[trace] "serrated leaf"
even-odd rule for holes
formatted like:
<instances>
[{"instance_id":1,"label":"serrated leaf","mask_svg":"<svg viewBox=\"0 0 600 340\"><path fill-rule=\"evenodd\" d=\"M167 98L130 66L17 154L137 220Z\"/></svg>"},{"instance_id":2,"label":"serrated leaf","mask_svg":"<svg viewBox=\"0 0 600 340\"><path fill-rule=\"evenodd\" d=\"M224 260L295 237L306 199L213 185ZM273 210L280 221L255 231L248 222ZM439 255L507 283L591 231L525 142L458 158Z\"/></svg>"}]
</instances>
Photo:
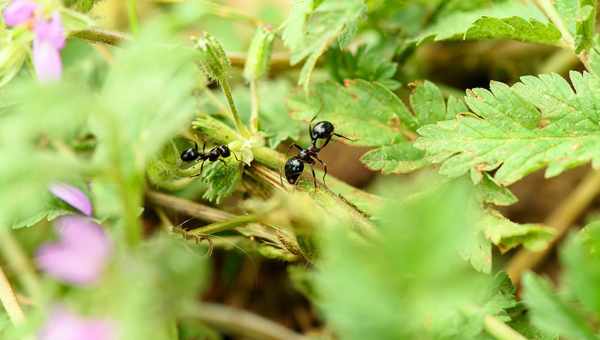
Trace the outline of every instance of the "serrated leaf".
<instances>
[{"instance_id":1,"label":"serrated leaf","mask_svg":"<svg viewBox=\"0 0 600 340\"><path fill-rule=\"evenodd\" d=\"M527 273L524 277L523 281L524 287L524 301L530 309L531 317L532 322L541 330L550 335L556 334L573 339L597 339L594 333L589 327L584 319L572 308L562 301L552 290L549 283L545 280L531 273Z\"/></svg>"},{"instance_id":2,"label":"serrated leaf","mask_svg":"<svg viewBox=\"0 0 600 340\"><path fill-rule=\"evenodd\" d=\"M205 199L219 203L224 198L232 194L237 188L241 180L241 172L242 170L239 163L235 161L229 161L225 164L218 161L211 164L205 164L204 171L202 178L208 185L207 191L202 195Z\"/></svg>"},{"instance_id":3,"label":"serrated leaf","mask_svg":"<svg viewBox=\"0 0 600 340\"><path fill-rule=\"evenodd\" d=\"M392 90L394 90L400 87L400 82L394 79L397 69L397 63L390 60L384 55L383 51L368 47L367 45L361 45L354 53L337 48L332 49L327 53L328 63L328 67L333 78L342 84L346 80L357 79L361 79L369 81L375 81Z\"/></svg>"},{"instance_id":4,"label":"serrated leaf","mask_svg":"<svg viewBox=\"0 0 600 340\"><path fill-rule=\"evenodd\" d=\"M497 169L493 177L499 184L508 185L536 170L547 166L546 177L556 176L565 170L585 163L591 160L594 166L599 166L600 128L598 124L600 112L596 109L600 79L587 73L571 72L571 80L574 90L567 81L557 75L527 76L512 87L496 82L491 83L490 90L476 89L468 92L465 100L473 113L460 115L454 120L426 126L417 131L421 136L414 145L427 152L427 159L435 163L442 163L440 173L454 178L470 171L482 172Z\"/></svg>"},{"instance_id":5,"label":"serrated leaf","mask_svg":"<svg viewBox=\"0 0 600 340\"><path fill-rule=\"evenodd\" d=\"M547 20L533 4L525 4L515 1L497 4L491 7L467 12L458 12L447 16L419 35L415 40L418 45L429 40L439 41L446 40L502 39L512 39L527 42L557 45L560 41L561 35L557 28Z\"/></svg>"},{"instance_id":6,"label":"serrated leaf","mask_svg":"<svg viewBox=\"0 0 600 340\"><path fill-rule=\"evenodd\" d=\"M498 185L489 174L485 173L476 188L477 190L476 192L481 202L490 203L499 206L506 206L511 205L517 202L519 200L517 198L508 188Z\"/></svg>"},{"instance_id":7,"label":"serrated leaf","mask_svg":"<svg viewBox=\"0 0 600 340\"><path fill-rule=\"evenodd\" d=\"M341 39L342 45L354 31L357 23L367 8L362 0L325 0L319 1L303 0L296 2L286 22L282 37L287 47L291 49L291 63L296 64L305 59L304 65L301 71L298 83L308 89L312 72L318 59L337 39Z\"/></svg>"}]
</instances>

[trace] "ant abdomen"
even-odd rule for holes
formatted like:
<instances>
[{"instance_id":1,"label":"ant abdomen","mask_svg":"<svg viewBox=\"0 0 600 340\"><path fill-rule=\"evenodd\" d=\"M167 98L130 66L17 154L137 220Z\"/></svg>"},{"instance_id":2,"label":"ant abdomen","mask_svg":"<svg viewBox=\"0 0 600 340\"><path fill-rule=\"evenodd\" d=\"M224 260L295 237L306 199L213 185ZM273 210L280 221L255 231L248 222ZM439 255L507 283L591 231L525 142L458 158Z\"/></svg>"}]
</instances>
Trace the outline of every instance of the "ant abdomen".
<instances>
[{"instance_id":1,"label":"ant abdomen","mask_svg":"<svg viewBox=\"0 0 600 340\"><path fill-rule=\"evenodd\" d=\"M287 181L291 184L295 184L303 172L304 168L304 161L299 157L292 157L286 161L284 168L285 176Z\"/></svg>"}]
</instances>

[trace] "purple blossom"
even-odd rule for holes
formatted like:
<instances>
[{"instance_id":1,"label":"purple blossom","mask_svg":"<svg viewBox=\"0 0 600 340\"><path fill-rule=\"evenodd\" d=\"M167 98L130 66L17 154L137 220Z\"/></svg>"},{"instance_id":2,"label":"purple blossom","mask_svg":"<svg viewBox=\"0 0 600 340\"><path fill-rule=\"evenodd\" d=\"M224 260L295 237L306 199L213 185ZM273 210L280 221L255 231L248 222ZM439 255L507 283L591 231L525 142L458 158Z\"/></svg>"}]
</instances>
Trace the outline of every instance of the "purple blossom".
<instances>
[{"instance_id":1,"label":"purple blossom","mask_svg":"<svg viewBox=\"0 0 600 340\"><path fill-rule=\"evenodd\" d=\"M46 244L39 248L36 260L39 267L49 275L57 279L67 282L80 285L92 284L99 279L106 264L112 248L111 243L101 226L88 217L71 215L59 218L55 224L56 230L60 237L59 242Z\"/></svg>"},{"instance_id":2,"label":"purple blossom","mask_svg":"<svg viewBox=\"0 0 600 340\"><path fill-rule=\"evenodd\" d=\"M37 18L34 29L35 35L33 43L33 61L38 79L42 82L47 82L59 80L62 73L62 63L60 57L60 50L64 47L66 38L63 25L59 13L55 12L49 21Z\"/></svg>"},{"instance_id":3,"label":"purple blossom","mask_svg":"<svg viewBox=\"0 0 600 340\"><path fill-rule=\"evenodd\" d=\"M93 319L84 318L69 311L63 307L59 306L54 308L50 317L38 335L38 340L111 340L116 339L113 325L109 322L105 320Z\"/></svg>"},{"instance_id":4,"label":"purple blossom","mask_svg":"<svg viewBox=\"0 0 600 340\"><path fill-rule=\"evenodd\" d=\"M79 189L73 186L66 184L62 183L58 183L50 186L49 191L54 195L80 211L84 214L88 216L92 216L92 204L86 195Z\"/></svg>"},{"instance_id":5,"label":"purple blossom","mask_svg":"<svg viewBox=\"0 0 600 340\"><path fill-rule=\"evenodd\" d=\"M28 22L32 19L37 8L37 4L33 1L29 0L15 0L8 6L6 8L4 12L4 20L7 26L17 26Z\"/></svg>"}]
</instances>

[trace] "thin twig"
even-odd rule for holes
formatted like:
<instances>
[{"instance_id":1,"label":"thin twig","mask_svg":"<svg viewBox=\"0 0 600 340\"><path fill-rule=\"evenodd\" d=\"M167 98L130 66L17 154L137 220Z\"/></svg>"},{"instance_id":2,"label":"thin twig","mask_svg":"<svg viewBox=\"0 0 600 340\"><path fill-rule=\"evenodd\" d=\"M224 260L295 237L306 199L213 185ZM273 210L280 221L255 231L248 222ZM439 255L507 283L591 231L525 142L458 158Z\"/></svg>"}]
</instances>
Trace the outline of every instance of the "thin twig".
<instances>
[{"instance_id":1,"label":"thin twig","mask_svg":"<svg viewBox=\"0 0 600 340\"><path fill-rule=\"evenodd\" d=\"M25 317L23 312L19 304L12 288L5 274L0 266L0 300L9 317L11 321L14 325L18 325L25 321Z\"/></svg>"},{"instance_id":2,"label":"thin twig","mask_svg":"<svg viewBox=\"0 0 600 340\"><path fill-rule=\"evenodd\" d=\"M257 215L246 215L236 216L229 219L227 221L217 222L204 226L188 230L187 233L194 235L209 235L233 229L247 224L253 222L257 222Z\"/></svg>"},{"instance_id":3,"label":"thin twig","mask_svg":"<svg viewBox=\"0 0 600 340\"><path fill-rule=\"evenodd\" d=\"M252 133L257 133L259 130L259 111L260 103L256 79L252 79L250 82L251 102L251 108L250 125Z\"/></svg>"},{"instance_id":4,"label":"thin twig","mask_svg":"<svg viewBox=\"0 0 600 340\"><path fill-rule=\"evenodd\" d=\"M247 311L219 304L211 303L203 303L199 306L188 310L185 317L195 318L226 333L238 335L254 339L267 340L307 340L308 338L261 316Z\"/></svg>"},{"instance_id":5,"label":"thin twig","mask_svg":"<svg viewBox=\"0 0 600 340\"><path fill-rule=\"evenodd\" d=\"M220 222L232 219L235 215L204 205L198 203L174 196L158 192L150 191L146 193L147 200L154 204L204 221L209 222Z\"/></svg>"},{"instance_id":6,"label":"thin twig","mask_svg":"<svg viewBox=\"0 0 600 340\"><path fill-rule=\"evenodd\" d=\"M128 35L121 32L106 30L99 28L91 28L73 33L72 36L82 39L95 42L99 42L104 43L110 45L119 45L130 41L133 39Z\"/></svg>"},{"instance_id":7,"label":"thin twig","mask_svg":"<svg viewBox=\"0 0 600 340\"><path fill-rule=\"evenodd\" d=\"M512 257L506 268L508 274L515 285L519 283L522 275L526 271L533 268L543 261L550 252L558 243L580 215L600 192L600 170L596 170L589 173L581 182L570 195L569 194L559 206L547 219L545 224L555 229L556 233L554 237L543 251L534 252L523 249L519 251L516 255Z\"/></svg>"},{"instance_id":8,"label":"thin twig","mask_svg":"<svg viewBox=\"0 0 600 340\"><path fill-rule=\"evenodd\" d=\"M41 286L32 264L19 244L10 231L0 231L0 251L5 261L11 269L18 277L28 296L32 298L34 302L39 302L41 297Z\"/></svg>"},{"instance_id":9,"label":"thin twig","mask_svg":"<svg viewBox=\"0 0 600 340\"><path fill-rule=\"evenodd\" d=\"M499 340L526 340L526 338L522 335L501 321L494 317L487 314L484 319L484 327L487 332L494 337Z\"/></svg>"}]
</instances>

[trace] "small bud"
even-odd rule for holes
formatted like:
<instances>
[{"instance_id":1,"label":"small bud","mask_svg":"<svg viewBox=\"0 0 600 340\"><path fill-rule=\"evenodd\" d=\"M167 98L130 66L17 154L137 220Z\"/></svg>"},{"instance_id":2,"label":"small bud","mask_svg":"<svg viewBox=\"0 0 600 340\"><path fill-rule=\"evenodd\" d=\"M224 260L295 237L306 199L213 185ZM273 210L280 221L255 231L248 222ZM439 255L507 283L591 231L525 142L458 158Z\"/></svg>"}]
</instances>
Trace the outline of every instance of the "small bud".
<instances>
[{"instance_id":1,"label":"small bud","mask_svg":"<svg viewBox=\"0 0 600 340\"><path fill-rule=\"evenodd\" d=\"M259 79L268 73L272 51L272 48L275 35L269 27L262 26L257 28L250 46L248 52L247 58L244 70L244 76L247 81L255 80Z\"/></svg>"},{"instance_id":2,"label":"small bud","mask_svg":"<svg viewBox=\"0 0 600 340\"><path fill-rule=\"evenodd\" d=\"M219 42L211 35L205 32L203 35L195 40L195 46L199 53L198 61L201 69L208 77L221 83L228 77L230 68L229 60L225 53L223 48Z\"/></svg>"}]
</instances>

